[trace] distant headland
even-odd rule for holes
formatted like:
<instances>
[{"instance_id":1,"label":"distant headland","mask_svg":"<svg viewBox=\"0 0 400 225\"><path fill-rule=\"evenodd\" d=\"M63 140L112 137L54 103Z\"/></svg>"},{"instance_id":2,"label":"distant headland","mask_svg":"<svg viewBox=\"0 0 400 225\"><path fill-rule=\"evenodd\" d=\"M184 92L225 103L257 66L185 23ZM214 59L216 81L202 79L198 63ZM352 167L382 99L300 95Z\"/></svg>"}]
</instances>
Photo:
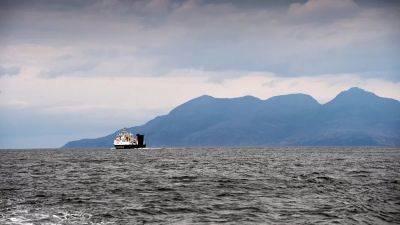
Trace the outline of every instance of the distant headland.
<instances>
[{"instance_id":1,"label":"distant headland","mask_svg":"<svg viewBox=\"0 0 400 225\"><path fill-rule=\"evenodd\" d=\"M142 125L129 128L129 132L145 134L150 147L199 147L220 146L235 147L268 146L400 146L400 102L393 99L380 97L370 92L354 87L340 93L332 100L325 104L320 104L311 96L304 94L293 94L277 96L264 100L251 96L247 96L235 98L216 98L206 95L191 100L176 107L166 115L159 116ZM62 147L67 148L81 148L112 147L116 132L106 136L92 139L84 139L68 142Z\"/></svg>"}]
</instances>

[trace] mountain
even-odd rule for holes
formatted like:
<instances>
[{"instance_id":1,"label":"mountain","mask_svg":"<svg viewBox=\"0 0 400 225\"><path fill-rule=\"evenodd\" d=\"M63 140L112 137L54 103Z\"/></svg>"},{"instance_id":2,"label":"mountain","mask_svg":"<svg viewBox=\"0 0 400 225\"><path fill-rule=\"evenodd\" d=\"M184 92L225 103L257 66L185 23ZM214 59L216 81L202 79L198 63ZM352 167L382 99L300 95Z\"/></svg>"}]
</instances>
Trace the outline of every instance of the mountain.
<instances>
[{"instance_id":1,"label":"mountain","mask_svg":"<svg viewBox=\"0 0 400 225\"><path fill-rule=\"evenodd\" d=\"M247 96L236 98L216 98L206 95L191 100L173 109L169 114L157 117L143 125L127 129L133 133L144 133L149 146L153 147L200 146L400 146L400 102L394 99L384 98L359 88L352 88L342 92L329 102L321 105L311 96L303 94L292 94L272 97L266 100L262 100L251 96ZM117 132L103 137L92 139L85 139L69 142L63 147L67 148L88 147L110 147Z\"/></svg>"},{"instance_id":2,"label":"mountain","mask_svg":"<svg viewBox=\"0 0 400 225\"><path fill-rule=\"evenodd\" d=\"M359 88L352 88L342 92L332 100L321 107L320 111L316 115L313 131L317 135L307 141L304 145L341 145L360 146L364 145L377 146L400 146L400 106L399 101L392 99L380 97L371 92L365 91Z\"/></svg>"}]
</instances>

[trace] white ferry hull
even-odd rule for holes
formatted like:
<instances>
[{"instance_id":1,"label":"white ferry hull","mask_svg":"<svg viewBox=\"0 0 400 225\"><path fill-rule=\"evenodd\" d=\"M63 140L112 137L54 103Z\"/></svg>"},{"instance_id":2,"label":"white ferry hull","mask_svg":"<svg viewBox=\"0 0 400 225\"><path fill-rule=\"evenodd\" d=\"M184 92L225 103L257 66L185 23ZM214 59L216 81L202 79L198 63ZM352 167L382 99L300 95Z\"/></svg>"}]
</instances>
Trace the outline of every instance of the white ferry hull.
<instances>
[{"instance_id":1,"label":"white ferry hull","mask_svg":"<svg viewBox=\"0 0 400 225\"><path fill-rule=\"evenodd\" d=\"M131 149L140 148L144 148L146 147L145 143L144 145L139 145L133 144L131 145L115 145L113 146L117 149Z\"/></svg>"}]
</instances>

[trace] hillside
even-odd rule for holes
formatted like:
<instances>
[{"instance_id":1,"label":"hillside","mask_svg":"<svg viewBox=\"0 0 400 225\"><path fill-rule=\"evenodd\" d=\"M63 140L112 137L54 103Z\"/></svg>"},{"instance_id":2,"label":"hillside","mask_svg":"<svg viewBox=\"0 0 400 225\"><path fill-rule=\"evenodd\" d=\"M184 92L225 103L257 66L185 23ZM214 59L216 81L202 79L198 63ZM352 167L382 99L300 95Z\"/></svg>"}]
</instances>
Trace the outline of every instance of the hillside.
<instances>
[{"instance_id":1,"label":"hillside","mask_svg":"<svg viewBox=\"0 0 400 225\"><path fill-rule=\"evenodd\" d=\"M292 94L272 97L266 100L261 100L251 96L247 96L236 98L216 98L206 95L191 100L175 108L169 114L157 117L143 125L129 128L132 133L144 133L147 141L151 147L169 147L184 146L188 147L201 146L400 146L400 102L393 99L379 97L373 93L357 88L352 88L338 94L334 99L323 105L319 104L313 97L303 94ZM92 139L85 139L69 142L63 147L67 148L90 147L112 147L115 133L103 137Z\"/></svg>"}]
</instances>

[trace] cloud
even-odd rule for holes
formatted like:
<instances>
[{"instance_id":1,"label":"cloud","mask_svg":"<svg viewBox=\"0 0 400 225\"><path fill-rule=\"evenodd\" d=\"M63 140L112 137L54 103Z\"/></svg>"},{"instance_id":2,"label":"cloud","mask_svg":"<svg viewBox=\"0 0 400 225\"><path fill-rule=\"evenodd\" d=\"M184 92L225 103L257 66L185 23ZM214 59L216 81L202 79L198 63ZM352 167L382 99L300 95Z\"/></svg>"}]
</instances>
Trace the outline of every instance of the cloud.
<instances>
[{"instance_id":1,"label":"cloud","mask_svg":"<svg viewBox=\"0 0 400 225\"><path fill-rule=\"evenodd\" d=\"M289 15L293 17L293 19L298 20L304 20L310 22L331 22L335 20L351 17L356 15L358 8L357 4L352 0L309 0L304 3L292 3L289 8Z\"/></svg>"},{"instance_id":2,"label":"cloud","mask_svg":"<svg viewBox=\"0 0 400 225\"><path fill-rule=\"evenodd\" d=\"M146 1L91 1L84 5L66 7L67 3L62 1L49 7L42 3L42 8L8 7L7 12L8 17L2 23L0 40L4 48L12 46L39 46L43 49L48 48L59 52L50 57L39 51L18 61L18 66L24 66L35 60L36 67L49 77L62 76L113 76L117 75L132 76L156 76L165 75L175 70L254 71L270 71L282 76L300 76L319 75L329 73L356 73L371 77L398 80L400 48L399 10L395 7L370 7L347 0L312 0L302 3L284 4L249 4L245 5L232 1L196 1L151 0ZM0 52L0 58L8 58L10 64L13 59L5 53ZM59 60L62 55L71 55L75 59Z\"/></svg>"},{"instance_id":3,"label":"cloud","mask_svg":"<svg viewBox=\"0 0 400 225\"><path fill-rule=\"evenodd\" d=\"M12 66L14 67L4 67L0 65L0 77L3 76L7 75L9 76L18 75L20 73L21 69L18 67Z\"/></svg>"},{"instance_id":4,"label":"cloud","mask_svg":"<svg viewBox=\"0 0 400 225\"><path fill-rule=\"evenodd\" d=\"M72 57L74 56L70 56L57 60L60 62L53 66L49 66L49 70L41 72L46 77L53 77L65 75L75 75L84 74L91 71L96 67L97 63L97 62L92 60L90 61L80 61L79 59Z\"/></svg>"}]
</instances>

